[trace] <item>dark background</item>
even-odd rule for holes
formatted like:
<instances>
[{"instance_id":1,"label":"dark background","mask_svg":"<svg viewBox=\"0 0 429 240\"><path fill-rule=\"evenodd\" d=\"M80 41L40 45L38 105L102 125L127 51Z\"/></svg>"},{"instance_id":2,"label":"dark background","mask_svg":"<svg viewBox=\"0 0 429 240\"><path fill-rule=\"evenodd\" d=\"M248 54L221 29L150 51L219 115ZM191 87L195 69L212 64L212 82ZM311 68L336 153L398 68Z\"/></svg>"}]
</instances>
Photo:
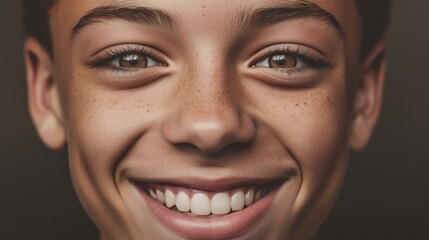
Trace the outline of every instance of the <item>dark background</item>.
<instances>
[{"instance_id":1,"label":"dark background","mask_svg":"<svg viewBox=\"0 0 429 240\"><path fill-rule=\"evenodd\" d=\"M392 26L388 35L390 41L389 62L383 112L378 127L368 148L361 153L352 153L349 166L349 171L342 194L332 213L319 231L319 240L353 239L429 239L429 113L429 11L429 1L415 0L397 1L394 6ZM33 239L54 240L80 239L96 240L98 232L83 211L73 191L68 172L66 151L53 152L44 147L39 140L31 123L27 112L25 82L21 45L24 40L20 23L21 18L20 1L2 1L0 9L0 71L1 75L0 96L0 239Z\"/></svg>"}]
</instances>

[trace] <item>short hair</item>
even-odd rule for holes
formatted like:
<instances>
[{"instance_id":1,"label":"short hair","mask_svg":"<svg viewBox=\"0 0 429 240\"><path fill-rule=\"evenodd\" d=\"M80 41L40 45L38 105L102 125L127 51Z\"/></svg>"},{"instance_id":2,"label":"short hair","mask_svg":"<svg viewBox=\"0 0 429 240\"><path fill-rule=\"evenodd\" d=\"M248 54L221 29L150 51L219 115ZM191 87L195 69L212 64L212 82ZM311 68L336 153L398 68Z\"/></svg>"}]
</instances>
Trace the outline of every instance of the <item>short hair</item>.
<instances>
[{"instance_id":1,"label":"short hair","mask_svg":"<svg viewBox=\"0 0 429 240\"><path fill-rule=\"evenodd\" d=\"M361 20L362 29L361 46L361 56L366 56L372 49L379 40L383 38L388 27L390 22L391 15L391 8L393 0L355 0L357 7Z\"/></svg>"},{"instance_id":2,"label":"short hair","mask_svg":"<svg viewBox=\"0 0 429 240\"><path fill-rule=\"evenodd\" d=\"M23 19L24 29L27 37L35 37L46 50L52 55L52 42L49 21L50 10L54 4L56 0L23 0L23 7L24 17Z\"/></svg>"},{"instance_id":3,"label":"short hair","mask_svg":"<svg viewBox=\"0 0 429 240\"><path fill-rule=\"evenodd\" d=\"M392 0L355 0L362 24L361 52L361 56L366 56L372 49L377 42L378 41L383 38L390 21L390 11L392 3ZM53 56L52 51L52 45L51 34L49 24L49 14L50 10L54 5L57 0L23 0L24 20L24 26L26 35L35 37L48 52Z\"/></svg>"}]
</instances>

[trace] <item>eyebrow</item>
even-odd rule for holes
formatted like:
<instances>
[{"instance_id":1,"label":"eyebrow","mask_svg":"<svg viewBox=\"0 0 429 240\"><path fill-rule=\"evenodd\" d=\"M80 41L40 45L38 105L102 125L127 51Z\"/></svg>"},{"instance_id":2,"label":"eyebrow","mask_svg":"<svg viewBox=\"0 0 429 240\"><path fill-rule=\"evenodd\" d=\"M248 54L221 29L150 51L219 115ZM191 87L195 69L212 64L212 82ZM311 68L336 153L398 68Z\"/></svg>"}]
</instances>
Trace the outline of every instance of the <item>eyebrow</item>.
<instances>
[{"instance_id":1,"label":"eyebrow","mask_svg":"<svg viewBox=\"0 0 429 240\"><path fill-rule=\"evenodd\" d=\"M231 29L236 29L238 26L241 31L273 25L277 23L299 19L311 19L323 22L334 29L339 35L343 36L343 30L341 25L333 15L316 4L306 0L299 0L297 1L287 1L283 4L275 7L261 8L254 11L243 11L236 16L236 21L233 21ZM116 4L100 6L89 11L83 16L73 28L71 32L71 37L72 41L84 28L93 24L111 20L123 20L131 22L154 25L169 30L174 30L178 25L173 16L168 12L158 9L146 7L129 5L121 5Z\"/></svg>"},{"instance_id":2,"label":"eyebrow","mask_svg":"<svg viewBox=\"0 0 429 240\"><path fill-rule=\"evenodd\" d=\"M251 29L269 26L282 22L295 20L296 19L309 19L322 22L334 29L341 37L343 34L343 28L336 18L329 12L318 5L307 0L301 0L297 1L287 1L279 6L258 9L255 11L244 11L239 14L237 20L239 24L233 22L242 29Z\"/></svg>"},{"instance_id":3,"label":"eyebrow","mask_svg":"<svg viewBox=\"0 0 429 240\"><path fill-rule=\"evenodd\" d=\"M125 6L114 4L116 5L107 5L98 7L91 10L86 13L78 22L73 28L71 32L71 38L72 40L85 28L93 24L111 20L124 20L130 22L153 25L158 26L165 29L172 30L178 25L171 14L165 11L153 8L129 5Z\"/></svg>"}]
</instances>

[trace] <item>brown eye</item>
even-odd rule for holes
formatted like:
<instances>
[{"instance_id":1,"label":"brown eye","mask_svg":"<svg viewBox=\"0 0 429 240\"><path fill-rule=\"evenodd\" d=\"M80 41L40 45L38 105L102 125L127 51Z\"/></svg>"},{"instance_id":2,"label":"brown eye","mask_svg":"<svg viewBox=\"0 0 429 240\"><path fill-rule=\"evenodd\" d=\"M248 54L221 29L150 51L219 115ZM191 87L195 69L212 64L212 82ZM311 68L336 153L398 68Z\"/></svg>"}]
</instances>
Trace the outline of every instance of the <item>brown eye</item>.
<instances>
[{"instance_id":1,"label":"brown eye","mask_svg":"<svg viewBox=\"0 0 429 240\"><path fill-rule=\"evenodd\" d=\"M300 68L304 65L306 64L304 59L302 58L304 57L295 56L295 54L285 53L275 53L273 54L268 56L263 59L252 66L255 67L262 67L276 69L296 69Z\"/></svg>"},{"instance_id":2,"label":"brown eye","mask_svg":"<svg viewBox=\"0 0 429 240\"><path fill-rule=\"evenodd\" d=\"M128 54L120 57L119 58L119 64L117 64L121 67L128 68L142 68L147 67L148 63L148 61L147 56L146 56L142 54Z\"/></svg>"},{"instance_id":3,"label":"brown eye","mask_svg":"<svg viewBox=\"0 0 429 240\"><path fill-rule=\"evenodd\" d=\"M269 67L276 68L294 68L298 65L297 64L298 61L296 57L287 55L285 54L277 54L279 55L275 55L268 58L269 63Z\"/></svg>"}]
</instances>

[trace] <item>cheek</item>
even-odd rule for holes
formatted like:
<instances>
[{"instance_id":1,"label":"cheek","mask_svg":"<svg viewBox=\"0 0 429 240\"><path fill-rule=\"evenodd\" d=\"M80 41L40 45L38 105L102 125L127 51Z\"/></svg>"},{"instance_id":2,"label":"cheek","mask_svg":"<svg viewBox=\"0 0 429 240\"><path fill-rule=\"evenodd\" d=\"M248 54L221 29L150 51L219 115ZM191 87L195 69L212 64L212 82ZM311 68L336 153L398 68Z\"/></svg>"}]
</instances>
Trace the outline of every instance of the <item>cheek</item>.
<instances>
[{"instance_id":1,"label":"cheek","mask_svg":"<svg viewBox=\"0 0 429 240\"><path fill-rule=\"evenodd\" d=\"M171 96L173 88L162 83L153 84L144 88L132 89L113 89L99 84L100 80L93 76L76 74L70 79L65 96L66 113L68 141L71 163L79 168L85 168L86 174L90 175L91 181L98 184L97 188L107 188L106 182L120 181L119 174L115 168L119 162L131 149L135 143L143 138L147 138L148 132L157 130L170 102L167 96Z\"/></svg>"},{"instance_id":2,"label":"cheek","mask_svg":"<svg viewBox=\"0 0 429 240\"><path fill-rule=\"evenodd\" d=\"M325 91L321 90L307 93L284 101L285 103L281 110L276 111L282 114L273 119L273 125L281 140L295 158L300 168L303 179L303 187L308 180L308 185L314 185L310 181L316 180L318 184L323 184L322 180L329 177L331 170L336 166L338 161L344 160L340 156L347 152L347 123L346 100L338 91Z\"/></svg>"},{"instance_id":3,"label":"cheek","mask_svg":"<svg viewBox=\"0 0 429 240\"><path fill-rule=\"evenodd\" d=\"M270 126L271 130L295 160L299 168L301 178L300 188L294 205L293 216L300 220L296 221L298 232L301 226L317 226L330 210L339 192L345 171L348 148L347 137L348 133L347 102L345 90L346 86L345 81L338 78L337 80L313 89L273 90L264 93L264 101L254 103L255 107L261 110L259 117L264 124Z\"/></svg>"},{"instance_id":4,"label":"cheek","mask_svg":"<svg viewBox=\"0 0 429 240\"><path fill-rule=\"evenodd\" d=\"M70 131L69 140L75 142L69 145L79 145L82 152L86 154L88 158L94 160L99 159L105 163L115 161L127 150L129 145L143 132L153 123L156 116L156 112L153 107L153 101L145 101L145 99L151 99L144 96L133 96L138 94L129 93L98 91L85 91L71 98L73 104L69 111L69 127Z\"/></svg>"},{"instance_id":5,"label":"cheek","mask_svg":"<svg viewBox=\"0 0 429 240\"><path fill-rule=\"evenodd\" d=\"M347 110L347 102L345 98L338 95L328 94L321 94L320 97L316 97L311 104L315 104L315 107L310 107L297 117L301 120L296 122L296 127L290 135L295 137L290 140L290 148L297 160L301 170L302 180L300 192L296 203L308 206L313 206L316 211L323 209L327 209L334 201L341 185L345 170L348 148L347 135L348 137Z\"/></svg>"},{"instance_id":6,"label":"cheek","mask_svg":"<svg viewBox=\"0 0 429 240\"><path fill-rule=\"evenodd\" d=\"M130 91L114 91L92 85L90 76L77 75L68 80L66 97L62 100L67 107L65 109L69 156L71 172L76 191L88 213L100 227L120 228L124 230L133 225L131 220L127 219L127 211L124 207L118 188L118 184L125 184L120 178L119 174L115 169L118 163L140 137L158 122L157 120L162 112L158 111L160 103L154 95L160 94L156 90L149 92ZM109 232L109 228L104 231Z\"/></svg>"},{"instance_id":7,"label":"cheek","mask_svg":"<svg viewBox=\"0 0 429 240\"><path fill-rule=\"evenodd\" d=\"M273 132L295 157L300 165L306 165L308 161L315 169L326 163L322 159L329 161L331 157L347 146L346 140L347 132L347 100L344 93L345 88L341 83L335 86L323 87L318 89L283 91L274 90L269 93L264 94L263 102L261 101L256 103L256 107L260 109L260 117L265 124L270 126Z\"/></svg>"}]
</instances>

